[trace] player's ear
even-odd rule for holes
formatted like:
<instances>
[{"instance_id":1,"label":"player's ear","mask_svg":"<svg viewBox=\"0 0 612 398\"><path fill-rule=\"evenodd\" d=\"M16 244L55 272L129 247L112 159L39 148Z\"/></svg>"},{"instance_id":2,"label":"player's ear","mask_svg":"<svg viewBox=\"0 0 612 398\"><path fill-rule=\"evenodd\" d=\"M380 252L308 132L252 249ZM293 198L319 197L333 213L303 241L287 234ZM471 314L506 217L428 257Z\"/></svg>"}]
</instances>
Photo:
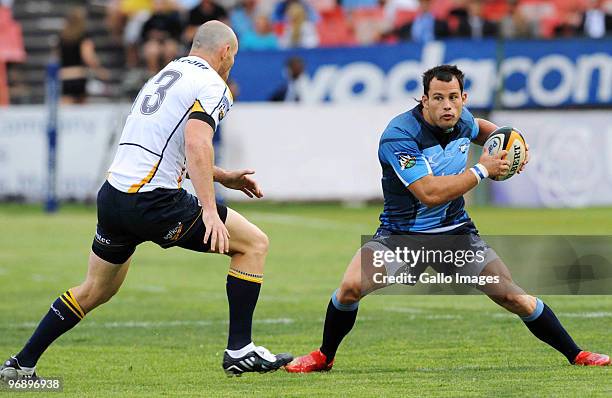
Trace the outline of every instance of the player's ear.
<instances>
[{"instance_id":1,"label":"player's ear","mask_svg":"<svg viewBox=\"0 0 612 398\"><path fill-rule=\"evenodd\" d=\"M222 60L224 60L228 57L230 50L230 46L231 45L227 44L221 48L221 52L220 55Z\"/></svg>"},{"instance_id":2,"label":"player's ear","mask_svg":"<svg viewBox=\"0 0 612 398\"><path fill-rule=\"evenodd\" d=\"M428 108L428 96L424 94L421 99L421 104L422 104L424 108Z\"/></svg>"},{"instance_id":3,"label":"player's ear","mask_svg":"<svg viewBox=\"0 0 612 398\"><path fill-rule=\"evenodd\" d=\"M465 103L467 102L468 95L467 92L463 91L461 97L462 95L462 102Z\"/></svg>"}]
</instances>

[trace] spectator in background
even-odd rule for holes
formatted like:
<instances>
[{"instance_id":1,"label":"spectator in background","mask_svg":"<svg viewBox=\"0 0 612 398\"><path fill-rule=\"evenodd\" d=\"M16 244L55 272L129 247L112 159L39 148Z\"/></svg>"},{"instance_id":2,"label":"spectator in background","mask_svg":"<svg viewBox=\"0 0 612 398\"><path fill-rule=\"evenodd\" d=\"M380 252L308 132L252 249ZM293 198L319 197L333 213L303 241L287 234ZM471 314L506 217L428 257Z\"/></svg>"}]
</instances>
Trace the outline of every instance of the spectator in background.
<instances>
[{"instance_id":1,"label":"spectator in background","mask_svg":"<svg viewBox=\"0 0 612 398\"><path fill-rule=\"evenodd\" d=\"M183 38L186 43L190 44L192 41L195 33L199 26L206 22L213 20L218 20L228 24L228 13L223 7L212 0L201 0L200 4L194 8L189 13L187 30L186 28Z\"/></svg>"},{"instance_id":2,"label":"spectator in background","mask_svg":"<svg viewBox=\"0 0 612 398\"><path fill-rule=\"evenodd\" d=\"M501 19L499 27L499 33L501 37L506 39L523 38L528 38L536 36L535 28L530 22L519 5L519 0L513 0L509 2L507 14Z\"/></svg>"},{"instance_id":3,"label":"spectator in background","mask_svg":"<svg viewBox=\"0 0 612 398\"><path fill-rule=\"evenodd\" d=\"M181 11L187 11L187 12L195 7L199 4L200 0L177 0L177 4Z\"/></svg>"},{"instance_id":4,"label":"spectator in background","mask_svg":"<svg viewBox=\"0 0 612 398\"><path fill-rule=\"evenodd\" d=\"M292 57L287 60L285 72L284 73L286 81L285 84L275 91L270 98L270 101L279 102L298 102L303 100L300 95L302 86L306 77L304 73L305 67L303 59L299 57Z\"/></svg>"},{"instance_id":5,"label":"spectator in background","mask_svg":"<svg viewBox=\"0 0 612 398\"><path fill-rule=\"evenodd\" d=\"M608 34L612 33L612 15L606 13L604 7L606 2L602 0L590 0L589 5L582 18L581 29L585 36L597 39L602 38Z\"/></svg>"},{"instance_id":6,"label":"spectator in background","mask_svg":"<svg viewBox=\"0 0 612 398\"><path fill-rule=\"evenodd\" d=\"M474 0L470 1L462 0L458 6L450 11L450 15L456 18L457 22L457 26L453 33L454 36L459 37L478 39L485 37L495 37L498 33L498 26L495 22L485 19L482 14L482 2L479 0Z\"/></svg>"},{"instance_id":7,"label":"spectator in background","mask_svg":"<svg viewBox=\"0 0 612 398\"><path fill-rule=\"evenodd\" d=\"M574 4L572 9L567 10L561 17L561 21L554 29L554 36L560 38L570 38L580 36L581 30L582 16L579 10L579 5Z\"/></svg>"},{"instance_id":8,"label":"spectator in background","mask_svg":"<svg viewBox=\"0 0 612 398\"><path fill-rule=\"evenodd\" d=\"M383 7L385 19L389 24L394 24L396 19L397 13L402 11L415 12L419 9L419 2L416 0L379 0L380 7Z\"/></svg>"},{"instance_id":9,"label":"spectator in background","mask_svg":"<svg viewBox=\"0 0 612 398\"><path fill-rule=\"evenodd\" d=\"M248 32L253 32L255 29L255 23L257 16L257 0L242 0L239 5L230 11L230 19L231 25L238 38L240 39L242 35Z\"/></svg>"},{"instance_id":10,"label":"spectator in background","mask_svg":"<svg viewBox=\"0 0 612 398\"><path fill-rule=\"evenodd\" d=\"M286 13L287 22L279 42L282 48L311 48L316 47L319 43L318 35L315 24L311 21L307 19L307 12L305 7L299 2L292 2L288 7Z\"/></svg>"},{"instance_id":11,"label":"spectator in background","mask_svg":"<svg viewBox=\"0 0 612 398\"><path fill-rule=\"evenodd\" d=\"M109 73L106 69L102 68L99 60L96 54L94 43L88 36L86 32L86 13L84 8L76 7L71 9L65 19L63 28L60 34L58 48L60 63L60 78L62 82L62 103L84 103L86 100L86 85L90 68L100 79L107 80L109 77Z\"/></svg>"},{"instance_id":12,"label":"spectator in background","mask_svg":"<svg viewBox=\"0 0 612 398\"><path fill-rule=\"evenodd\" d=\"M315 9L308 4L308 2L299 0L282 0L276 4L271 16L272 23L280 23L287 22L289 17L288 13L293 3L299 3L304 9L307 16L307 20L311 22L316 24L320 18L318 14ZM336 1L341 2L341 0Z\"/></svg>"},{"instance_id":13,"label":"spectator in background","mask_svg":"<svg viewBox=\"0 0 612 398\"><path fill-rule=\"evenodd\" d=\"M153 14L144 25L142 30L143 48L143 53L148 75L149 77L154 75L165 65L178 56L180 39L182 31L182 26L179 12L176 3L172 0L155 0Z\"/></svg>"},{"instance_id":14,"label":"spectator in background","mask_svg":"<svg viewBox=\"0 0 612 398\"><path fill-rule=\"evenodd\" d=\"M446 21L436 19L431 10L431 0L419 0L419 12L413 21L401 26L393 32L401 40L411 40L420 43L425 43L437 39L445 38L449 36L449 27Z\"/></svg>"},{"instance_id":15,"label":"spectator in background","mask_svg":"<svg viewBox=\"0 0 612 398\"><path fill-rule=\"evenodd\" d=\"M141 84L138 68L140 62L139 53L139 46L141 35L142 27L150 16L153 5L153 0L111 0L109 4L107 16L107 23L112 34L118 42L121 42L124 48L128 73L124 83L128 86L137 86L139 89Z\"/></svg>"},{"instance_id":16,"label":"spectator in background","mask_svg":"<svg viewBox=\"0 0 612 398\"><path fill-rule=\"evenodd\" d=\"M254 30L248 30L239 37L240 43L241 50L260 50L277 49L279 46L278 40L272 29L271 23L266 15L260 15L255 16L255 23Z\"/></svg>"}]
</instances>

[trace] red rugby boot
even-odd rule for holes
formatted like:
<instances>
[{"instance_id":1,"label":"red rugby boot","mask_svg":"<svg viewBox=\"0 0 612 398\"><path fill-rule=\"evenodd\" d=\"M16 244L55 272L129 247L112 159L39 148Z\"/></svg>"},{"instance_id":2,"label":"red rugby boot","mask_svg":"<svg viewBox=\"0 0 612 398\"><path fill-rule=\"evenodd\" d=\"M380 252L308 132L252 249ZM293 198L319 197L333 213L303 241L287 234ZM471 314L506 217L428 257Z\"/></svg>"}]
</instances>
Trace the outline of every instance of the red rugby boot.
<instances>
[{"instance_id":1,"label":"red rugby boot","mask_svg":"<svg viewBox=\"0 0 612 398\"><path fill-rule=\"evenodd\" d=\"M581 351L576 357L573 363L574 365L589 366L606 366L610 364L610 360L609 356L602 354L594 353L586 351Z\"/></svg>"},{"instance_id":2,"label":"red rugby boot","mask_svg":"<svg viewBox=\"0 0 612 398\"><path fill-rule=\"evenodd\" d=\"M292 373L308 373L313 372L328 371L332 368L334 361L328 363L325 355L318 349L314 351L307 355L296 358L291 362L285 366L285 371Z\"/></svg>"}]
</instances>

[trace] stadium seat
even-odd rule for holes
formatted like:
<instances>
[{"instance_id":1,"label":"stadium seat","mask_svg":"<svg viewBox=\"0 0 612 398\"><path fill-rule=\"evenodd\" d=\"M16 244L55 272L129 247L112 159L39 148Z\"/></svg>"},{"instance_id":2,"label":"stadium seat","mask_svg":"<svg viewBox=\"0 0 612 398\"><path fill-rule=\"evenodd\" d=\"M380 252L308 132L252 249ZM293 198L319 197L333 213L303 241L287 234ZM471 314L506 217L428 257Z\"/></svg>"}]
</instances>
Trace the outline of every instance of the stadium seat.
<instances>
[{"instance_id":1,"label":"stadium seat","mask_svg":"<svg viewBox=\"0 0 612 398\"><path fill-rule=\"evenodd\" d=\"M431 8L432 12L436 18L443 19L447 17L449 13L455 6L454 0L432 0Z\"/></svg>"},{"instance_id":2,"label":"stadium seat","mask_svg":"<svg viewBox=\"0 0 612 398\"><path fill-rule=\"evenodd\" d=\"M331 10L335 8L336 6L336 1L334 0L310 0L309 3L320 15L323 12Z\"/></svg>"},{"instance_id":3,"label":"stadium seat","mask_svg":"<svg viewBox=\"0 0 612 398\"><path fill-rule=\"evenodd\" d=\"M554 30L561 22L560 18L555 15L553 16L545 17L540 20L540 33L543 38L552 38L554 35Z\"/></svg>"},{"instance_id":4,"label":"stadium seat","mask_svg":"<svg viewBox=\"0 0 612 398\"><path fill-rule=\"evenodd\" d=\"M25 54L21 29L20 25L12 19L11 13L9 9L4 7L0 7L0 59L5 61L14 62L20 62L25 60Z\"/></svg>"},{"instance_id":5,"label":"stadium seat","mask_svg":"<svg viewBox=\"0 0 612 398\"><path fill-rule=\"evenodd\" d=\"M398 9L395 14L394 19L393 25L396 27L402 26L412 22L416 16L418 11L402 9Z\"/></svg>"},{"instance_id":6,"label":"stadium seat","mask_svg":"<svg viewBox=\"0 0 612 398\"><path fill-rule=\"evenodd\" d=\"M20 25L13 20L10 9L0 6L0 106L9 104L9 100L6 67L6 62L23 62L26 57L23 42L23 38Z\"/></svg>"},{"instance_id":7,"label":"stadium seat","mask_svg":"<svg viewBox=\"0 0 612 398\"><path fill-rule=\"evenodd\" d=\"M317 25L320 42L320 46L325 47L335 46L354 45L356 42L353 28L345 15L344 11L341 7L337 7L334 9L321 13L321 20Z\"/></svg>"},{"instance_id":8,"label":"stadium seat","mask_svg":"<svg viewBox=\"0 0 612 398\"><path fill-rule=\"evenodd\" d=\"M371 44L379 41L381 35L386 29L386 23L383 9L379 7L361 8L353 10L351 16L357 41L361 44Z\"/></svg>"},{"instance_id":9,"label":"stadium seat","mask_svg":"<svg viewBox=\"0 0 612 398\"><path fill-rule=\"evenodd\" d=\"M492 21L499 21L507 14L509 9L507 1L502 1L496 0L494 1L488 1L483 3L482 11L485 18Z\"/></svg>"},{"instance_id":10,"label":"stadium seat","mask_svg":"<svg viewBox=\"0 0 612 398\"><path fill-rule=\"evenodd\" d=\"M564 0L552 0L551 3L553 3L559 12L578 11L585 11L588 7L588 0L570 0L572 1Z\"/></svg>"}]
</instances>

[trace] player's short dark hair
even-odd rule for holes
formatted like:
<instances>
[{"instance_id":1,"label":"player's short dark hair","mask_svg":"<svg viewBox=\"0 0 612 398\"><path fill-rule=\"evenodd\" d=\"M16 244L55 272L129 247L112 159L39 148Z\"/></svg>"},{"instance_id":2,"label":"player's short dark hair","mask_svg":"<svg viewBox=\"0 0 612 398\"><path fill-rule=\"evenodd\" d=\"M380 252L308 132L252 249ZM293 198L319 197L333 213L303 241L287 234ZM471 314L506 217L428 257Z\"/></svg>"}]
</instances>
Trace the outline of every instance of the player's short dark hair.
<instances>
[{"instance_id":1,"label":"player's short dark hair","mask_svg":"<svg viewBox=\"0 0 612 398\"><path fill-rule=\"evenodd\" d=\"M424 94L428 95L429 90L430 86L430 82L435 78L441 81L448 82L452 81L453 77L454 77L458 80L461 92L463 92L464 86L464 73L455 65L450 65L447 64L434 67L426 71L423 75L423 80Z\"/></svg>"}]
</instances>

